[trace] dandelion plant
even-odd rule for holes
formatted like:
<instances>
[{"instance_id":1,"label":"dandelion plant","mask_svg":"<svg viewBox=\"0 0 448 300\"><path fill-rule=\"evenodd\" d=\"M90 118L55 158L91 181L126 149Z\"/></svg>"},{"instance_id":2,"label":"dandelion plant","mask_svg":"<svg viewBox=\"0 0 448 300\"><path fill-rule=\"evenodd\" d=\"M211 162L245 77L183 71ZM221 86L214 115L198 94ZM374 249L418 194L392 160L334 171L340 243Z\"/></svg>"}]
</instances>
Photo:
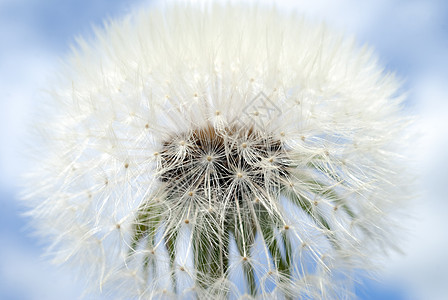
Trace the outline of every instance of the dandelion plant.
<instances>
[{"instance_id":1,"label":"dandelion plant","mask_svg":"<svg viewBox=\"0 0 448 300\"><path fill-rule=\"evenodd\" d=\"M125 19L109 22L91 41L80 40L49 90L49 106L39 124L41 140L37 165L29 177L27 201L32 208L29 212L39 233L49 241L49 252L55 261L74 268L86 282L89 293L103 293L114 299L340 299L352 297L352 284L357 272L374 268L389 250L397 248L399 214L408 195L405 191L407 179L402 149L406 147L406 119L401 111L403 98L398 92L398 81L378 65L370 49L342 36L323 25L315 25L298 16L255 5L205 5L171 4L135 13Z\"/></svg>"}]
</instances>

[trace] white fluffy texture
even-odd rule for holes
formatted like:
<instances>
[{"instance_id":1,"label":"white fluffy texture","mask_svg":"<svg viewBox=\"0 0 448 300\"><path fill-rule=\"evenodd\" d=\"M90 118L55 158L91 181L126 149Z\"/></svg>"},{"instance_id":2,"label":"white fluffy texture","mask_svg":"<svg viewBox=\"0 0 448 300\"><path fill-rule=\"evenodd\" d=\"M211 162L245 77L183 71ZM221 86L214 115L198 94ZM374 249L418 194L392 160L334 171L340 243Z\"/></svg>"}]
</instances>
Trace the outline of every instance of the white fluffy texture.
<instances>
[{"instance_id":1,"label":"white fluffy texture","mask_svg":"<svg viewBox=\"0 0 448 300\"><path fill-rule=\"evenodd\" d=\"M141 12L121 21L111 23L89 43L81 41L61 74L61 80L51 88L51 102L42 132L44 145L38 169L31 175L29 200L33 208L31 212L39 232L52 242L49 249L56 262L76 267L94 292L108 293L115 298L151 298L178 297L183 298L256 297L272 299L288 297L349 298L352 273L358 269L369 269L378 263L385 251L396 247L398 213L408 196L400 148L407 145L403 134L406 122L400 115L401 97L397 96L397 81L378 66L369 49L356 47L353 41L344 39L324 26L315 26L298 17L255 6L208 6L201 9L186 5L169 5L165 9ZM271 226L275 238L270 240L258 230L249 253L239 253L238 240L230 232L228 253L229 265L221 277L208 281L197 270L192 252L197 243L192 233L198 230L211 240L217 235L216 228L227 231L219 221L228 216L229 200L216 201L206 210L205 188L194 200L181 196L177 200L154 197L165 192L159 176L171 167L160 161L166 142L177 136L186 137L187 146L170 149L170 155L183 158L188 150L188 139L199 128L213 127L224 135L236 123L242 135L233 136L236 147L246 141L267 144L266 137L280 141L288 158L293 162L288 167L288 190L283 194L274 189L283 178L265 162L259 169L266 183L260 187L255 174L234 182L248 187L245 195L241 196L246 212L231 210L236 219L251 218L253 196L258 196L271 217L266 224L255 218L256 227ZM140 209L147 206L157 207L159 222L154 234L154 246L134 245L135 225ZM260 125L250 103L262 91L281 112ZM284 239L290 240L291 265L289 272L281 272L272 258L272 244ZM179 231L174 247L175 259L171 263L165 241L169 230ZM257 289L251 292L243 265L254 267ZM285 198L285 193L302 197L306 202L302 208ZM207 227L209 208L215 209L215 225ZM249 128L257 128L257 140L246 139ZM246 160L257 154L241 152ZM236 221L239 230L244 231L242 222ZM148 259L155 268L143 266ZM286 249L279 247L284 258Z\"/></svg>"}]
</instances>

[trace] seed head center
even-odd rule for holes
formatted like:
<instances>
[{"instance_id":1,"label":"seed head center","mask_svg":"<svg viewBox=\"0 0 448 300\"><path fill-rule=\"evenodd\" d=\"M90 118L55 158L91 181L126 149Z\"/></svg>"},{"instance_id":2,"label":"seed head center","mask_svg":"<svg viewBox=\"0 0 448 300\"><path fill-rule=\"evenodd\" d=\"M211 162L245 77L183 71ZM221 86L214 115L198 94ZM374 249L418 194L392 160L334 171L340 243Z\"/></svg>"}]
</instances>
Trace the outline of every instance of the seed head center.
<instances>
[{"instance_id":1,"label":"seed head center","mask_svg":"<svg viewBox=\"0 0 448 300\"><path fill-rule=\"evenodd\" d=\"M174 135L162 143L162 149L159 153L161 161L158 172L160 181L165 183L169 194L177 198L175 194L187 194L193 196L191 191L195 191L195 201L214 199L213 201L223 202L227 199L236 199L240 201L251 201L257 196L258 192L263 193L278 186L280 181L285 181L289 173L289 166L287 152L280 141L272 135L268 135L252 128L232 127L218 130L210 126ZM266 169L265 162L270 162L271 167ZM184 147L180 151L178 144ZM274 168L276 173L270 174ZM235 178L244 180L235 181Z\"/></svg>"}]
</instances>

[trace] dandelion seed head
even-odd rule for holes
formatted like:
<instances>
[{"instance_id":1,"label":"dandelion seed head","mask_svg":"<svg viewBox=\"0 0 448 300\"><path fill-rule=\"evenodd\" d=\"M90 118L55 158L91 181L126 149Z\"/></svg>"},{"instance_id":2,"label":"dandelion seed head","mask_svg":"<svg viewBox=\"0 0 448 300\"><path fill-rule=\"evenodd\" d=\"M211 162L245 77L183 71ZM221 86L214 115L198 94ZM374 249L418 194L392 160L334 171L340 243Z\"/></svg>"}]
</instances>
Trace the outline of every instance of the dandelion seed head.
<instances>
[{"instance_id":1,"label":"dandelion seed head","mask_svg":"<svg viewBox=\"0 0 448 300\"><path fill-rule=\"evenodd\" d=\"M108 293L118 298L158 299L162 297L213 299L240 298L288 299L307 298L331 299L349 297L355 271L369 269L378 264L384 252L397 248L400 211L406 206L408 180L403 149L408 146L405 134L407 120L400 111L403 99L397 92L398 84L392 75L384 73L369 49L359 47L322 25L315 25L297 17L259 6L221 6L216 4L201 8L194 5L172 4L161 10L154 8L108 24L93 41L81 41L61 72L61 80L51 88L51 103L42 136L41 159L29 180L28 202L32 208L30 214L40 234L52 242L49 251L54 260L77 269L87 279L90 292Z\"/></svg>"}]
</instances>

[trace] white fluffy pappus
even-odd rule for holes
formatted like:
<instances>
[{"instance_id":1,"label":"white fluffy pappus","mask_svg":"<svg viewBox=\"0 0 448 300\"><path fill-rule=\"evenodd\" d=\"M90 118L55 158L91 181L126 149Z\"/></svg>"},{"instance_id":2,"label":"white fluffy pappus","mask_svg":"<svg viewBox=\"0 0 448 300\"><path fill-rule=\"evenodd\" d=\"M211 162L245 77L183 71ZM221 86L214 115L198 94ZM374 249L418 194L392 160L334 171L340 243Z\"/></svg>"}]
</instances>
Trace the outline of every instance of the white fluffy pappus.
<instances>
[{"instance_id":1,"label":"white fluffy pappus","mask_svg":"<svg viewBox=\"0 0 448 300\"><path fill-rule=\"evenodd\" d=\"M61 71L59 80L50 87L50 106L41 129L42 143L37 166L29 175L26 201L32 208L29 213L39 234L50 243L49 252L56 262L75 268L87 284L89 292L107 294L113 298L166 299L237 299L343 299L352 297L353 275L359 270L371 270L389 250L398 248L400 210L406 206L408 181L402 149L407 147L405 131L408 122L401 112L403 98L397 92L398 82L378 65L370 50L344 38L322 25L316 26L297 16L254 5L211 5L200 8L194 5L172 4L162 9L153 8L110 23L90 42L81 41Z\"/></svg>"}]
</instances>

